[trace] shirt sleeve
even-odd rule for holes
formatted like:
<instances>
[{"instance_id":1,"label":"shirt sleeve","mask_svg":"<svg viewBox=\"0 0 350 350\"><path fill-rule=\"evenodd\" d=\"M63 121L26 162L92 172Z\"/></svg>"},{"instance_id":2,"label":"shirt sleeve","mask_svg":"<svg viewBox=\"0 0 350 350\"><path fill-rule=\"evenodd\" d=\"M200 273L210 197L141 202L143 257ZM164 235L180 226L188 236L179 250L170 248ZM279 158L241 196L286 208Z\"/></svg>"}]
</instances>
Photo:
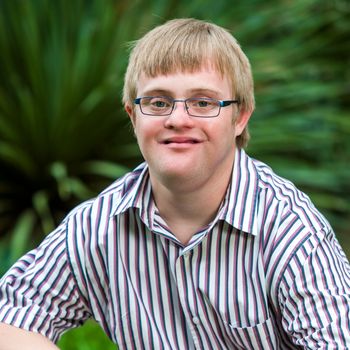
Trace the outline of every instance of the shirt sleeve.
<instances>
[{"instance_id":1,"label":"shirt sleeve","mask_svg":"<svg viewBox=\"0 0 350 350\"><path fill-rule=\"evenodd\" d=\"M47 237L38 248L28 253L15 263L11 269L6 273L0 281L0 321L30 331L40 333L54 342L56 342L64 331L82 324L90 315L85 299L81 296L69 264L66 243L66 225L64 221L60 226Z\"/></svg>"},{"instance_id":2,"label":"shirt sleeve","mask_svg":"<svg viewBox=\"0 0 350 350\"><path fill-rule=\"evenodd\" d=\"M282 312L282 323L285 330L295 344L305 349L350 349L350 265L332 231L325 235L314 236L297 251L293 260L286 270L280 288L280 296L279 301Z\"/></svg>"}]
</instances>

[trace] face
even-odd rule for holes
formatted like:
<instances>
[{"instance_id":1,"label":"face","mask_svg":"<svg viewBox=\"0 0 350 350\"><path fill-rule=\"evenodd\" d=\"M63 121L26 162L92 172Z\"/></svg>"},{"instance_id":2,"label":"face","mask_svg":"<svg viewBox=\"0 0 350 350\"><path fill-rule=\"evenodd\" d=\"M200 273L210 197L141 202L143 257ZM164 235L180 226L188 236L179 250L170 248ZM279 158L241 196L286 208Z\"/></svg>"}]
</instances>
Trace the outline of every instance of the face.
<instances>
[{"instance_id":1,"label":"face","mask_svg":"<svg viewBox=\"0 0 350 350\"><path fill-rule=\"evenodd\" d=\"M141 152L149 167L152 185L159 185L181 189L194 190L198 187L216 183L231 174L235 152L235 138L240 135L249 119L250 113L243 112L239 113L236 104L221 108L219 116L212 118L201 118L188 115L183 102L177 102L171 115L165 116L146 116L141 113L139 106L126 105L126 110L130 116ZM137 96L167 96L177 99L183 99L195 97L215 98L221 100L236 99L233 95L229 80L213 69L204 66L203 69L193 73L177 73L166 75L160 75L154 78L142 76L137 85Z\"/></svg>"}]
</instances>

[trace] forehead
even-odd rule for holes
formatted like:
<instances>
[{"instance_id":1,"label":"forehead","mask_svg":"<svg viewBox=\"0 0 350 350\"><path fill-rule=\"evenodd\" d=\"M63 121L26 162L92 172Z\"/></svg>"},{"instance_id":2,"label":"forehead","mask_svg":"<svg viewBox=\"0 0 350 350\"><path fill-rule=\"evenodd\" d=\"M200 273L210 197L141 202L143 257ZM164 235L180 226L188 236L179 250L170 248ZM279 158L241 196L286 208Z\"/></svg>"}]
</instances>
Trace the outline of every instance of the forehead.
<instances>
[{"instance_id":1,"label":"forehead","mask_svg":"<svg viewBox=\"0 0 350 350\"><path fill-rule=\"evenodd\" d=\"M188 95L198 92L205 92L213 94L213 97L217 97L219 98L231 96L232 91L230 82L222 73L218 72L215 68L207 66L202 66L201 69L192 72L188 71L179 71L167 74L161 74L154 76L148 76L142 73L136 85L138 95L142 96L166 93L168 95L180 97L188 97Z\"/></svg>"}]
</instances>

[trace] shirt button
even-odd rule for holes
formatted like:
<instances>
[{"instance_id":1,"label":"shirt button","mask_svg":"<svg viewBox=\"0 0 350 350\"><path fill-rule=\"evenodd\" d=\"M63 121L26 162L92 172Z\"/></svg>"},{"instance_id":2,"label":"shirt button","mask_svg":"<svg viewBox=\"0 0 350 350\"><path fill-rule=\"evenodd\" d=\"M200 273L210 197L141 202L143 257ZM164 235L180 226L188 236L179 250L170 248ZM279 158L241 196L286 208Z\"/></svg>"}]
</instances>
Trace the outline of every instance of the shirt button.
<instances>
[{"instance_id":1,"label":"shirt button","mask_svg":"<svg viewBox=\"0 0 350 350\"><path fill-rule=\"evenodd\" d=\"M198 325L200 323L200 319L197 317L193 317L192 320L195 325Z\"/></svg>"}]
</instances>

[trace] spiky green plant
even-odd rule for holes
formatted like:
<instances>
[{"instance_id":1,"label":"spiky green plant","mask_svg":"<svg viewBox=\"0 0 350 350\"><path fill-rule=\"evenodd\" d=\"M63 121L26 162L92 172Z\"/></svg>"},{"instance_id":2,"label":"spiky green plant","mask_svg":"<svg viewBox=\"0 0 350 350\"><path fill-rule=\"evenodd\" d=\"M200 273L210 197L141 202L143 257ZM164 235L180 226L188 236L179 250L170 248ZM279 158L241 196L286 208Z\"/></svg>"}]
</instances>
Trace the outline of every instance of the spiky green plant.
<instances>
[{"instance_id":1,"label":"spiky green plant","mask_svg":"<svg viewBox=\"0 0 350 350\"><path fill-rule=\"evenodd\" d=\"M350 7L341 1L327 2L297 0L293 2L281 1L267 1L261 7L258 16L261 27L259 31L249 31L249 19L243 36L254 68L256 84L257 108L252 120L252 141L249 150L252 154L270 164L282 175L292 180L311 197L317 206L329 219L343 242L350 242L350 181L350 102L349 98L350 86L350 35Z\"/></svg>"},{"instance_id":2,"label":"spiky green plant","mask_svg":"<svg viewBox=\"0 0 350 350\"><path fill-rule=\"evenodd\" d=\"M22 1L0 2L0 71L1 77L0 98L0 235L4 241L11 238L11 250L3 248L0 252L2 261L13 261L30 245L34 244L53 228L68 209L78 202L92 196L101 188L125 172L129 162L139 155L120 103L120 92L126 56L122 42L124 35L120 30L123 23L118 6L112 1ZM1 264L2 272L8 264Z\"/></svg>"},{"instance_id":3,"label":"spiky green plant","mask_svg":"<svg viewBox=\"0 0 350 350\"><path fill-rule=\"evenodd\" d=\"M152 26L172 17L190 16L212 20L230 29L239 39L252 62L256 83L257 109L251 121L252 140L249 149L251 154L271 164L280 174L289 178L307 192L340 232L348 227L350 213L349 194L349 89L349 8L342 0L320 3L314 0L302 1L237 1L234 6L224 1L197 0L185 5L184 1L149 1L125 3L118 1L89 1L7 0L0 3L0 71L1 75L0 98L0 254L3 264L0 273L29 246L33 246L56 225L67 210L79 202L93 195L106 184L122 174L139 159L136 145L120 102L120 94L127 57L126 43L136 38Z\"/></svg>"}]
</instances>

